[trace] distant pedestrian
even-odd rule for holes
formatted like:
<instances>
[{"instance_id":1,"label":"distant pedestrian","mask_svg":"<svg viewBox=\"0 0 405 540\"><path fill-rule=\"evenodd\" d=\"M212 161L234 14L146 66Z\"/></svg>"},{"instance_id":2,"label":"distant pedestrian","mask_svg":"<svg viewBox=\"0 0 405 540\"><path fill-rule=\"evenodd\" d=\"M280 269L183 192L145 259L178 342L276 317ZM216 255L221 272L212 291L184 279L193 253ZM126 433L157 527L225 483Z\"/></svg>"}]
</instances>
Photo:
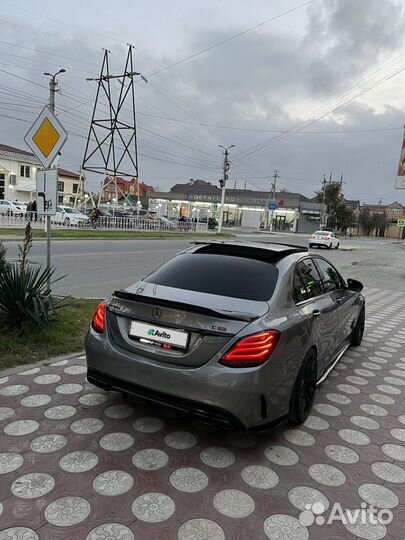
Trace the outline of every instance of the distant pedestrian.
<instances>
[{"instance_id":1,"label":"distant pedestrian","mask_svg":"<svg viewBox=\"0 0 405 540\"><path fill-rule=\"evenodd\" d=\"M37 222L37 201L34 199L32 202L31 207L31 211L35 222Z\"/></svg>"},{"instance_id":2,"label":"distant pedestrian","mask_svg":"<svg viewBox=\"0 0 405 540\"><path fill-rule=\"evenodd\" d=\"M90 218L91 224L93 228L97 227L99 219L101 215L101 212L97 206L95 206L92 211L90 215Z\"/></svg>"}]
</instances>

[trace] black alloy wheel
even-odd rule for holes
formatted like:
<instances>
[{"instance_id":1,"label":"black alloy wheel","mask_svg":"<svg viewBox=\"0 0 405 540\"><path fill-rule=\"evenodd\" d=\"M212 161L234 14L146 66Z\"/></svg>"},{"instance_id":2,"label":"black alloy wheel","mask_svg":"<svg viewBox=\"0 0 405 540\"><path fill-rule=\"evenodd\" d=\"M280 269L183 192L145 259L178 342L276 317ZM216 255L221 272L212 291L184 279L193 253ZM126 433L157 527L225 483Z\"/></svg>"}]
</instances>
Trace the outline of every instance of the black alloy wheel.
<instances>
[{"instance_id":1,"label":"black alloy wheel","mask_svg":"<svg viewBox=\"0 0 405 540\"><path fill-rule=\"evenodd\" d=\"M310 414L314 400L317 380L317 360L315 350L311 349L308 353L303 362L300 369L292 391L290 403L289 420L290 423L299 424L304 422Z\"/></svg>"}]
</instances>

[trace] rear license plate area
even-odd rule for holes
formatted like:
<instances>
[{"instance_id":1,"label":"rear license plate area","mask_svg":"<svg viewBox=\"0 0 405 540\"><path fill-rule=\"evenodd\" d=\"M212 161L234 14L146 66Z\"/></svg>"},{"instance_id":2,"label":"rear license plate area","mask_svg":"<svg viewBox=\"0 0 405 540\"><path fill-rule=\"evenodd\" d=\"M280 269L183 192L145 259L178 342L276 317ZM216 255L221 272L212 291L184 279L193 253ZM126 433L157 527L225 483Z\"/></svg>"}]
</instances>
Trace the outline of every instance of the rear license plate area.
<instances>
[{"instance_id":1,"label":"rear license plate area","mask_svg":"<svg viewBox=\"0 0 405 540\"><path fill-rule=\"evenodd\" d=\"M136 339L143 343L149 344L167 349L175 348L184 350L187 349L189 340L189 333L181 330L158 326L137 321L131 321L129 332L129 338Z\"/></svg>"}]
</instances>

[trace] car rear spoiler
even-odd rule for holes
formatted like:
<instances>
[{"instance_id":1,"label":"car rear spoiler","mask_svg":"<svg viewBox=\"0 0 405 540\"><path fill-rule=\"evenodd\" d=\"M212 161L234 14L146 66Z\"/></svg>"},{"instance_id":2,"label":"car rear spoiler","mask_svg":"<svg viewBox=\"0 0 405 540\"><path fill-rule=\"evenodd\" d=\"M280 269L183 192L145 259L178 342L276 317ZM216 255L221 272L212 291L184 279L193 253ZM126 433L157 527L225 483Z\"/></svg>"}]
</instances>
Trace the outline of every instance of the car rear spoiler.
<instances>
[{"instance_id":1,"label":"car rear spoiler","mask_svg":"<svg viewBox=\"0 0 405 540\"><path fill-rule=\"evenodd\" d=\"M252 313L212 309L185 303L151 297L140 295L123 290L117 290L113 293L113 297L119 298L121 299L156 305L173 309L182 310L197 313L208 316L221 317L222 319L237 320L249 322L259 317L259 315Z\"/></svg>"}]
</instances>

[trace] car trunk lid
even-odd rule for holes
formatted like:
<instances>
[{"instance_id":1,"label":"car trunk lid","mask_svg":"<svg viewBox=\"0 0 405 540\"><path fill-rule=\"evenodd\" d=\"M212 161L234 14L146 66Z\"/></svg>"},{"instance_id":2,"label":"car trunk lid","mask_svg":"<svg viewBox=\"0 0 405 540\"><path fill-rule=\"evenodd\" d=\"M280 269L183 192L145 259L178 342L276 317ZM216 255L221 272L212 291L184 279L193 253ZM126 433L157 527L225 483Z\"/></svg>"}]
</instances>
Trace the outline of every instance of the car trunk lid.
<instances>
[{"instance_id":1,"label":"car trunk lid","mask_svg":"<svg viewBox=\"0 0 405 540\"><path fill-rule=\"evenodd\" d=\"M252 321L264 315L268 310L268 302L246 300L180 289L144 282L140 282L134 286L122 291L116 291L107 306L108 331L114 343L120 347L137 355L154 360L182 366L197 367L206 363L219 351L239 332Z\"/></svg>"}]
</instances>

